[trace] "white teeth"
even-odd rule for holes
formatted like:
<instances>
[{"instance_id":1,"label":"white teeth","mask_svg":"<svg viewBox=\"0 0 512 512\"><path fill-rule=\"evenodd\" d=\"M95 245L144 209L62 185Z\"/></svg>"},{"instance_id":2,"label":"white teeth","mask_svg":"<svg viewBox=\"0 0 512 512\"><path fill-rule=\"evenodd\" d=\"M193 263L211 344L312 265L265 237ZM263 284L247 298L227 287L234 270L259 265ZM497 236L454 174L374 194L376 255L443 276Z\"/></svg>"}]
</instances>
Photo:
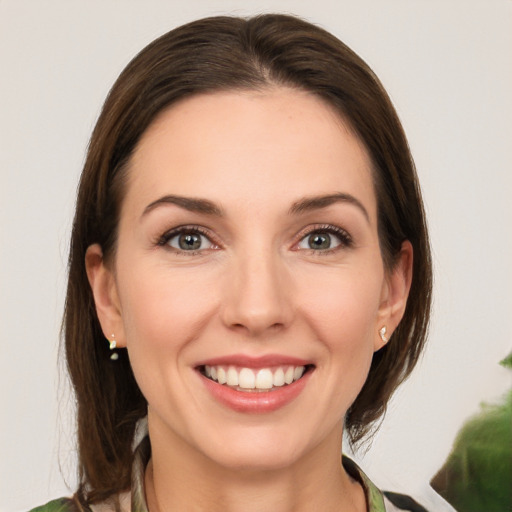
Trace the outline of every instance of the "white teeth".
<instances>
[{"instance_id":1,"label":"white teeth","mask_svg":"<svg viewBox=\"0 0 512 512\"><path fill-rule=\"evenodd\" d=\"M256 381L254 373L250 369L246 368L242 368L242 369L239 374L239 385L241 388L250 389L254 389L256 386L255 380Z\"/></svg>"},{"instance_id":2,"label":"white teeth","mask_svg":"<svg viewBox=\"0 0 512 512\"><path fill-rule=\"evenodd\" d=\"M268 389L272 388L273 384L273 377L272 373L270 369L262 369L257 372L256 379L255 387L259 389Z\"/></svg>"},{"instance_id":3,"label":"white teeth","mask_svg":"<svg viewBox=\"0 0 512 512\"><path fill-rule=\"evenodd\" d=\"M285 379L284 372L282 368L278 368L274 374L273 377L273 386L279 387L284 385L285 383Z\"/></svg>"},{"instance_id":4,"label":"white teeth","mask_svg":"<svg viewBox=\"0 0 512 512\"><path fill-rule=\"evenodd\" d=\"M230 367L228 368L227 377L227 384L230 386L238 386L239 382L239 378L238 373L234 367Z\"/></svg>"},{"instance_id":5,"label":"white teeth","mask_svg":"<svg viewBox=\"0 0 512 512\"><path fill-rule=\"evenodd\" d=\"M265 390L269 390L275 387L279 387L290 384L302 377L305 371L305 366L282 366L274 369L266 368L255 370L248 368L241 368L238 370L233 366L226 367L205 365L204 370L205 375L220 384L225 384L231 387L240 388L244 390L250 390L254 389Z\"/></svg>"},{"instance_id":6,"label":"white teeth","mask_svg":"<svg viewBox=\"0 0 512 512\"><path fill-rule=\"evenodd\" d=\"M226 371L221 367L219 367L217 371L217 379L219 383L219 384L223 384L227 382L227 380Z\"/></svg>"},{"instance_id":7,"label":"white teeth","mask_svg":"<svg viewBox=\"0 0 512 512\"><path fill-rule=\"evenodd\" d=\"M295 366L293 379L296 380L300 379L301 378L303 374L305 369L301 366L302 367L296 367Z\"/></svg>"}]
</instances>

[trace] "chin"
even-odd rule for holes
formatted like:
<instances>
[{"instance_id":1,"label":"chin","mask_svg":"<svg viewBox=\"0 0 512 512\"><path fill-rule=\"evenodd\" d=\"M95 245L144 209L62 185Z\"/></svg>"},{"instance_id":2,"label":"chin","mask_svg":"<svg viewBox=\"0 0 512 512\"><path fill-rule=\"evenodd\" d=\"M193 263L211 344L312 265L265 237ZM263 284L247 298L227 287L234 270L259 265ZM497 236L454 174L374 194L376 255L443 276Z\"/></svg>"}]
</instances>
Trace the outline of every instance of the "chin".
<instances>
[{"instance_id":1,"label":"chin","mask_svg":"<svg viewBox=\"0 0 512 512\"><path fill-rule=\"evenodd\" d=\"M309 447L305 440L296 439L287 432L286 435L277 435L275 428L267 432L250 433L246 432L242 435L231 435L210 444L204 453L210 460L226 469L234 471L274 471L293 466L296 462L307 454Z\"/></svg>"},{"instance_id":2,"label":"chin","mask_svg":"<svg viewBox=\"0 0 512 512\"><path fill-rule=\"evenodd\" d=\"M218 465L230 471L245 472L267 472L278 471L294 465L298 458L297 454L277 452L269 450L265 454L260 451L249 452L246 450L241 453L234 450L228 454L214 454L215 459L213 459Z\"/></svg>"}]
</instances>

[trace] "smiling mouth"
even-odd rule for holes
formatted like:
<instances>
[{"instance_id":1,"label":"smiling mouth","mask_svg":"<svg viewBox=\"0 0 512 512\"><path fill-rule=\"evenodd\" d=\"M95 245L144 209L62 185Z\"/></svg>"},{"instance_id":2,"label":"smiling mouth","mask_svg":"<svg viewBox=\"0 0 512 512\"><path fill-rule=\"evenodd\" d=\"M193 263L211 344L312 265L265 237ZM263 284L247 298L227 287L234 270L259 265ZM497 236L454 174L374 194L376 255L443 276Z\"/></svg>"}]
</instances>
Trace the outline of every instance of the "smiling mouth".
<instances>
[{"instance_id":1,"label":"smiling mouth","mask_svg":"<svg viewBox=\"0 0 512 512\"><path fill-rule=\"evenodd\" d=\"M219 365L203 365L199 367L200 373L207 378L217 383L238 391L247 392L265 392L274 391L287 386L303 378L305 374L313 370L315 365L296 366L290 365L263 368L257 369L242 367Z\"/></svg>"}]
</instances>

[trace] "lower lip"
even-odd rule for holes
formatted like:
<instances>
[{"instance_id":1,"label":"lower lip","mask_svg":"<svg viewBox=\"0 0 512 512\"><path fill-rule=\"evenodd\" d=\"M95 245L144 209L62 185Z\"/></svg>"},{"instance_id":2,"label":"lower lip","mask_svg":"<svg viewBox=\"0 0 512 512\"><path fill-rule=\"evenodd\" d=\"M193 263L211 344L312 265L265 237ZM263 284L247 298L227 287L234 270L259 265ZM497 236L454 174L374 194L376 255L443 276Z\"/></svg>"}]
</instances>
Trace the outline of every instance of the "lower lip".
<instances>
[{"instance_id":1,"label":"lower lip","mask_svg":"<svg viewBox=\"0 0 512 512\"><path fill-rule=\"evenodd\" d=\"M303 390L307 383L312 372L308 371L298 380L290 384L275 388L271 391L251 391L247 392L239 391L228 386L220 384L212 380L201 374L200 375L206 387L213 397L222 404L237 412L259 414L272 412L283 407L293 401Z\"/></svg>"}]
</instances>

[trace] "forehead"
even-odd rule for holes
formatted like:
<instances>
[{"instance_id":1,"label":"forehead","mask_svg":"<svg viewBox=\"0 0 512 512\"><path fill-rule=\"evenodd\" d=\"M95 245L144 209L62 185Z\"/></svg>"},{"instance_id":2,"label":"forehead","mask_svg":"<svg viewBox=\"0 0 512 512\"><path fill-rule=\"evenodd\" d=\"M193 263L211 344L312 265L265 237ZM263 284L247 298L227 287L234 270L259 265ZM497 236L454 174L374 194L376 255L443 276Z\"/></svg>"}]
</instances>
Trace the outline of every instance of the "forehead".
<instances>
[{"instance_id":1,"label":"forehead","mask_svg":"<svg viewBox=\"0 0 512 512\"><path fill-rule=\"evenodd\" d=\"M148 202L165 193L206 197L221 204L239 199L243 203L291 202L301 196L339 192L355 193L371 203L367 206L371 216L375 207L370 160L363 145L337 112L319 97L303 91L284 88L274 88L263 91L235 91L198 95L181 101L162 112L144 133L130 162L128 186L126 200Z\"/></svg>"}]
</instances>

